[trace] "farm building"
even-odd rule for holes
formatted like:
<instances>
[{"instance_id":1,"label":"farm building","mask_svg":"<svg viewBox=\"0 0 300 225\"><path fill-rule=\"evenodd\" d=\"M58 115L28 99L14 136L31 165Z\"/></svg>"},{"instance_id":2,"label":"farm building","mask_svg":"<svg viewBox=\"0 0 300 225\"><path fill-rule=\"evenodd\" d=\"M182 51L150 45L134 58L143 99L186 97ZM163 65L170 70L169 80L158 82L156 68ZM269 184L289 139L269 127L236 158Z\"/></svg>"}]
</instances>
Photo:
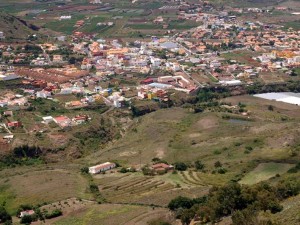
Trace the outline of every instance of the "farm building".
<instances>
[{"instance_id":1,"label":"farm building","mask_svg":"<svg viewBox=\"0 0 300 225\"><path fill-rule=\"evenodd\" d=\"M20 213L20 218L24 217L25 216L30 216L34 214L35 214L34 210L26 210L21 212Z\"/></svg>"},{"instance_id":2,"label":"farm building","mask_svg":"<svg viewBox=\"0 0 300 225\"><path fill-rule=\"evenodd\" d=\"M12 127L21 127L22 125L23 124L19 121L15 121L7 123L7 126L11 128Z\"/></svg>"},{"instance_id":3,"label":"farm building","mask_svg":"<svg viewBox=\"0 0 300 225\"><path fill-rule=\"evenodd\" d=\"M171 165L170 165L163 163L157 163L159 164L154 164L152 167L153 170L158 171L165 171L172 170L175 168Z\"/></svg>"},{"instance_id":4,"label":"farm building","mask_svg":"<svg viewBox=\"0 0 300 225\"><path fill-rule=\"evenodd\" d=\"M112 169L116 167L116 164L115 163L107 162L106 163L100 164L95 166L89 167L89 173L93 174L97 174L98 173L107 171Z\"/></svg>"},{"instance_id":5,"label":"farm building","mask_svg":"<svg viewBox=\"0 0 300 225\"><path fill-rule=\"evenodd\" d=\"M70 126L71 124L71 120L67 117L62 115L54 118L53 117L53 121L59 125L59 126L63 128L66 127Z\"/></svg>"}]
</instances>

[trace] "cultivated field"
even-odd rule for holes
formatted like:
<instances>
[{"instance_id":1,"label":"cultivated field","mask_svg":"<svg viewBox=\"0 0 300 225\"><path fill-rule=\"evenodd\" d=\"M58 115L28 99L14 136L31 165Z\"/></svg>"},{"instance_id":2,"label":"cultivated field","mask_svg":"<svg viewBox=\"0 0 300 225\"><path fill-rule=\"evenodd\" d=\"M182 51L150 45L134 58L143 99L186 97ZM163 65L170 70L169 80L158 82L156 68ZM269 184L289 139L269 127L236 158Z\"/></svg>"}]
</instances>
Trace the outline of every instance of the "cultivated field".
<instances>
[{"instance_id":1,"label":"cultivated field","mask_svg":"<svg viewBox=\"0 0 300 225\"><path fill-rule=\"evenodd\" d=\"M92 155L77 160L73 160L72 164L66 165L55 164L55 169L50 165L39 165L0 171L0 201L6 201L6 205L10 213L15 212L19 205L24 203L37 204L48 203L48 207L62 207L65 216L48 221L52 224L90 224L94 221L105 224L146 224L145 221L158 215L168 215L166 207L170 200L179 195L195 198L207 194L211 187L225 184L231 180L240 181L246 184L253 184L267 179L274 183L279 177L292 176L285 172L299 161L299 133L298 129L300 120L299 106L265 100L249 96L238 96L221 100L234 105L239 103L244 105L249 115L245 116L216 110L195 114L188 109L178 108L164 109L133 120L130 130L124 133L124 137L103 149L97 148ZM161 158L172 164L176 162L185 162L191 166L187 171L170 172L163 175L145 176L140 172L122 174L116 171L93 176L92 182L97 185L106 203L101 205L85 201L93 198L89 190L89 180L84 176L80 174L80 168L107 161L116 161L124 167L133 166L137 168L144 165L151 165L151 160L156 157ZM193 165L195 160L200 160L205 166L203 171L197 171ZM225 172L220 174L215 164L218 160ZM62 140L61 136L55 136L56 140ZM273 110L268 109L269 105L273 105ZM158 207L153 211L152 206ZM82 199L83 204L77 199Z\"/></svg>"},{"instance_id":2,"label":"cultivated field","mask_svg":"<svg viewBox=\"0 0 300 225\"><path fill-rule=\"evenodd\" d=\"M86 192L87 184L86 180L77 173L62 169L49 170L37 170L25 168L25 171L17 170L15 175L9 173L9 178L6 178L9 172L1 171L0 186L1 191L0 196L0 200L5 200L6 206L10 213L14 213L17 208L22 204L34 204L32 205L43 204L49 202L55 202L59 200L62 200L73 197L84 198L88 198L89 196ZM14 169L10 170L14 172Z\"/></svg>"},{"instance_id":3,"label":"cultivated field","mask_svg":"<svg viewBox=\"0 0 300 225\"><path fill-rule=\"evenodd\" d=\"M267 180L277 175L281 175L285 173L291 168L294 166L292 164L272 163L261 163L252 171L247 174L240 182L242 184L252 185L257 183L263 181Z\"/></svg>"}]
</instances>

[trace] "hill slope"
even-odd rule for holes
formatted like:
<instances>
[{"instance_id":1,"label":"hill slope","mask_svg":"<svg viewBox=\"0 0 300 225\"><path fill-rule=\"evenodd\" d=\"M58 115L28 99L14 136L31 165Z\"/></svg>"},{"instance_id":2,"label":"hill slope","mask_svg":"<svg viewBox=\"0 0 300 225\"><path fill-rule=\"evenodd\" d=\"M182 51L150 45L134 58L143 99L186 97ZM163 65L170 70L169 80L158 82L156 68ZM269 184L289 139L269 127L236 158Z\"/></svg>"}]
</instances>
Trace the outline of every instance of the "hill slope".
<instances>
[{"instance_id":1,"label":"hill slope","mask_svg":"<svg viewBox=\"0 0 300 225\"><path fill-rule=\"evenodd\" d=\"M28 35L33 34L38 32L39 28L31 24L30 24L23 20L9 14L2 12L0 12L0 31L4 32L4 34L6 38L19 39L23 39L27 37Z\"/></svg>"}]
</instances>

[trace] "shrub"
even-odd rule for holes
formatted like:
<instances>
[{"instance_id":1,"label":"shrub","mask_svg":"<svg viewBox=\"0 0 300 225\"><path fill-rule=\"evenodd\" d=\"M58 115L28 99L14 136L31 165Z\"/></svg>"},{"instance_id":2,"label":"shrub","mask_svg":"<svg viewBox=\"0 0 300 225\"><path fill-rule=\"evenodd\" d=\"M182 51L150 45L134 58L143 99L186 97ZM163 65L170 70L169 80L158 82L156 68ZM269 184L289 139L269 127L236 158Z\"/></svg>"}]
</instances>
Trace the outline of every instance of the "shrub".
<instances>
[{"instance_id":1,"label":"shrub","mask_svg":"<svg viewBox=\"0 0 300 225\"><path fill-rule=\"evenodd\" d=\"M83 167L80 169L82 174L88 174L89 172L89 168L87 167Z\"/></svg>"},{"instance_id":2,"label":"shrub","mask_svg":"<svg viewBox=\"0 0 300 225\"><path fill-rule=\"evenodd\" d=\"M224 174L228 171L224 168L222 167L220 168L216 171L220 174Z\"/></svg>"},{"instance_id":3,"label":"shrub","mask_svg":"<svg viewBox=\"0 0 300 225\"><path fill-rule=\"evenodd\" d=\"M202 170L206 167L205 166L201 161L197 160L196 162L195 160L195 168L198 170Z\"/></svg>"},{"instance_id":4,"label":"shrub","mask_svg":"<svg viewBox=\"0 0 300 225\"><path fill-rule=\"evenodd\" d=\"M32 217L30 215L26 215L22 217L20 223L23 224L31 224L29 223L33 222Z\"/></svg>"},{"instance_id":5,"label":"shrub","mask_svg":"<svg viewBox=\"0 0 300 225\"><path fill-rule=\"evenodd\" d=\"M63 214L61 210L60 209L57 209L53 210L50 214L46 214L45 217L47 219L49 219L57 217L62 215Z\"/></svg>"},{"instance_id":6,"label":"shrub","mask_svg":"<svg viewBox=\"0 0 300 225\"><path fill-rule=\"evenodd\" d=\"M129 171L125 168L123 167L118 171L121 173L127 173Z\"/></svg>"},{"instance_id":7,"label":"shrub","mask_svg":"<svg viewBox=\"0 0 300 225\"><path fill-rule=\"evenodd\" d=\"M214 164L214 167L217 168L222 167L222 163L220 161L216 161Z\"/></svg>"},{"instance_id":8,"label":"shrub","mask_svg":"<svg viewBox=\"0 0 300 225\"><path fill-rule=\"evenodd\" d=\"M186 168L188 168L186 164L182 162L177 162L173 165L175 165L175 169L180 171L184 171L188 169Z\"/></svg>"},{"instance_id":9,"label":"shrub","mask_svg":"<svg viewBox=\"0 0 300 225\"><path fill-rule=\"evenodd\" d=\"M12 217L7 213L6 209L2 206L0 206L0 221L3 222L7 222L12 220Z\"/></svg>"},{"instance_id":10,"label":"shrub","mask_svg":"<svg viewBox=\"0 0 300 225\"><path fill-rule=\"evenodd\" d=\"M172 200L171 201L168 205L168 208L171 210L175 210L181 208L188 209L192 207L193 205L193 200L189 198L180 196Z\"/></svg>"}]
</instances>

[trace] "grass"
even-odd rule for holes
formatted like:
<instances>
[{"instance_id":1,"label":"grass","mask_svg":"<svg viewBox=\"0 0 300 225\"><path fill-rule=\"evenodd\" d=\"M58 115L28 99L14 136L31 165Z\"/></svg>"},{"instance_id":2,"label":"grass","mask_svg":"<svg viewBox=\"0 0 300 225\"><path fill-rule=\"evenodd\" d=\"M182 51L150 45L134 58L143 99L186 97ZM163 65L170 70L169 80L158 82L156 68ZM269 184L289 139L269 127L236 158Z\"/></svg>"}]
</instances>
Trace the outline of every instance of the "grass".
<instances>
[{"instance_id":1,"label":"grass","mask_svg":"<svg viewBox=\"0 0 300 225\"><path fill-rule=\"evenodd\" d=\"M293 197L286 200L282 203L283 207L283 210L280 212L275 214L269 215L273 220L279 222L277 223L281 224L298 225L300 221L299 215L300 205L300 195Z\"/></svg>"},{"instance_id":2,"label":"grass","mask_svg":"<svg viewBox=\"0 0 300 225\"><path fill-rule=\"evenodd\" d=\"M91 33L96 33L101 31L105 28L108 26L106 26L100 25L102 26L97 26L97 23L104 22L108 22L112 20L107 20L111 17L105 14L103 15L97 16L90 18L82 28L80 28L80 31Z\"/></svg>"},{"instance_id":3,"label":"grass","mask_svg":"<svg viewBox=\"0 0 300 225\"><path fill-rule=\"evenodd\" d=\"M191 113L187 110L177 108L160 110L140 118L135 126L136 130L128 132L125 139L115 142L113 146L97 153L87 160L92 160L100 156L107 159L118 159L129 166L140 163L139 149L144 149L141 153L141 158L142 164L150 163L151 159L159 155L172 164L177 161L193 162L198 159L203 160L209 170L213 170L214 162L218 160L228 164L232 172L239 173L241 168L243 168L245 163L256 159L269 160L275 159L280 160L288 159L290 157L288 153L290 149L295 143L292 143L288 146L285 140L277 137L285 137L285 135L293 135L293 141L297 139L298 135L295 129L300 120L299 115L294 106L276 103L276 110L268 112L267 108L270 102L261 100L247 96L249 97L235 97L225 100L238 105L238 101L247 102L246 109L252 111L249 118L235 114L230 114L231 117L240 119L244 118L252 122L237 123L222 119L223 112L206 112L198 114ZM295 121L281 121L282 116L287 117L293 117ZM248 154L244 153L246 147L250 147L254 149ZM234 145L238 142L242 143L239 147ZM259 139L259 142L254 143L254 139ZM229 149L226 151L221 150L225 147ZM275 149L270 148L272 142ZM215 153L217 149L218 154Z\"/></svg>"},{"instance_id":4,"label":"grass","mask_svg":"<svg viewBox=\"0 0 300 225\"><path fill-rule=\"evenodd\" d=\"M101 225L108 224L112 225L127 224L136 224L136 221L142 222L143 224L147 224L147 221L151 220L158 217L163 213L163 214L167 213L167 209L153 209L149 207L141 206L127 205L105 204L99 205L89 205L82 210L75 214L75 213L71 214L72 216L66 218L58 219L58 221L53 223L56 225L66 225L97 224Z\"/></svg>"},{"instance_id":5,"label":"grass","mask_svg":"<svg viewBox=\"0 0 300 225\"><path fill-rule=\"evenodd\" d=\"M300 28L300 20L296 21L286 22L284 25L285 29L293 28L294 30L298 30L299 32Z\"/></svg>"},{"instance_id":6,"label":"grass","mask_svg":"<svg viewBox=\"0 0 300 225\"><path fill-rule=\"evenodd\" d=\"M223 54L222 53L222 57L226 59L227 60L235 60L239 62L247 65L258 66L259 66L259 62L258 62L251 58L255 56L256 56L260 53L256 53L249 51L245 51L239 51L231 52Z\"/></svg>"},{"instance_id":7,"label":"grass","mask_svg":"<svg viewBox=\"0 0 300 225\"><path fill-rule=\"evenodd\" d=\"M161 179L157 179L153 177L146 177L139 173L134 173L132 174L121 175L115 174L99 175L95 177L94 181L100 188L101 192L107 201L114 203L136 203L145 204L144 200L140 199L152 194L157 193L163 193L170 190L174 188L174 185ZM160 203L156 202L158 205L165 204L165 202Z\"/></svg>"},{"instance_id":8,"label":"grass","mask_svg":"<svg viewBox=\"0 0 300 225\"><path fill-rule=\"evenodd\" d=\"M169 24L168 30L169 29L175 29L182 30L189 29L199 26L200 24L196 22L192 21L171 21Z\"/></svg>"},{"instance_id":9,"label":"grass","mask_svg":"<svg viewBox=\"0 0 300 225\"><path fill-rule=\"evenodd\" d=\"M140 30L147 29L145 30L154 29L161 29L162 27L162 25L154 24L150 23L152 24L127 24L126 26L131 28L134 29L138 30L142 29Z\"/></svg>"},{"instance_id":10,"label":"grass","mask_svg":"<svg viewBox=\"0 0 300 225\"><path fill-rule=\"evenodd\" d=\"M0 185L1 192L0 196L0 200L5 200L7 210L11 213L15 213L17 208L22 204L41 204L45 202L54 202L59 200L63 200L67 198L74 197L88 197L86 193L85 194L86 183L84 178L77 174L66 171L60 170L44 170L40 171L36 171L27 173L20 175L11 176L9 179L1 178L0 183L5 185Z\"/></svg>"},{"instance_id":11,"label":"grass","mask_svg":"<svg viewBox=\"0 0 300 225\"><path fill-rule=\"evenodd\" d=\"M278 174L280 175L286 172L291 168L293 167L293 164L273 163L261 163L252 171L245 176L240 182L242 184L252 185L253 184L259 183L259 182L267 180L277 175Z\"/></svg>"},{"instance_id":12,"label":"grass","mask_svg":"<svg viewBox=\"0 0 300 225\"><path fill-rule=\"evenodd\" d=\"M54 31L61 32L67 34L72 34L72 32L78 28L74 27L75 23L79 20L83 20L85 17L85 15L75 14L77 15L72 15L72 17L70 20L52 21L45 24L45 27Z\"/></svg>"},{"instance_id":13,"label":"grass","mask_svg":"<svg viewBox=\"0 0 300 225\"><path fill-rule=\"evenodd\" d=\"M195 160L201 160L205 166L205 172L199 172L192 168L187 171L175 174L169 173L161 176L149 177L143 176L141 172L122 174L116 172L97 175L93 177L93 183L99 186L100 192L112 205L107 204L106 208L100 209L98 205L90 206L73 214L69 214L55 221L59 224L87 224L94 220L98 224L105 223L109 218L117 219L128 214L134 213L133 217L137 217L145 212L137 213L131 210L124 212L117 209L117 203L128 204L152 204L165 207L171 199L179 195L190 197L198 197L206 193L211 186L220 186L231 180L237 180L244 176L242 183L254 183L271 178L277 174L283 174L292 166L286 162L294 162L299 160L299 155L290 155L290 149L297 149L300 143L298 129L300 122L300 114L297 106L284 104L277 102L271 103L274 107L273 111L268 110L269 101L247 96L238 96L221 100L236 106L239 102L245 104L245 109L250 111L249 118L236 114L227 112L232 118L245 119L250 122L233 122L223 119L224 112L217 108L197 114L188 109L178 108L163 109L138 118L134 118L128 127L125 137L118 140L106 148L95 148L95 153L82 159L73 162L88 166L101 162L116 160L124 167L151 164L151 160L155 157L159 157L172 164L178 161L185 162L193 165ZM14 212L19 204L29 202L35 204L45 201L53 202L71 197L90 197L86 191L87 183L78 173L78 169L48 170L35 171L24 167L24 173L12 168L11 175L0 171L1 194L0 200L6 199L9 212ZM224 174L212 173L215 169L214 163L219 160L228 172ZM99 121L98 113L93 113L91 123ZM57 141L61 141L66 134L71 135L72 131L57 137ZM281 121L282 116L293 119ZM68 117L77 112L67 112ZM62 103L67 99L60 99ZM101 212L99 216L94 212ZM245 150L250 150L246 155ZM54 144L48 143L48 147ZM5 177L10 177L8 181ZM69 154L66 150L65 155Z\"/></svg>"}]
</instances>

